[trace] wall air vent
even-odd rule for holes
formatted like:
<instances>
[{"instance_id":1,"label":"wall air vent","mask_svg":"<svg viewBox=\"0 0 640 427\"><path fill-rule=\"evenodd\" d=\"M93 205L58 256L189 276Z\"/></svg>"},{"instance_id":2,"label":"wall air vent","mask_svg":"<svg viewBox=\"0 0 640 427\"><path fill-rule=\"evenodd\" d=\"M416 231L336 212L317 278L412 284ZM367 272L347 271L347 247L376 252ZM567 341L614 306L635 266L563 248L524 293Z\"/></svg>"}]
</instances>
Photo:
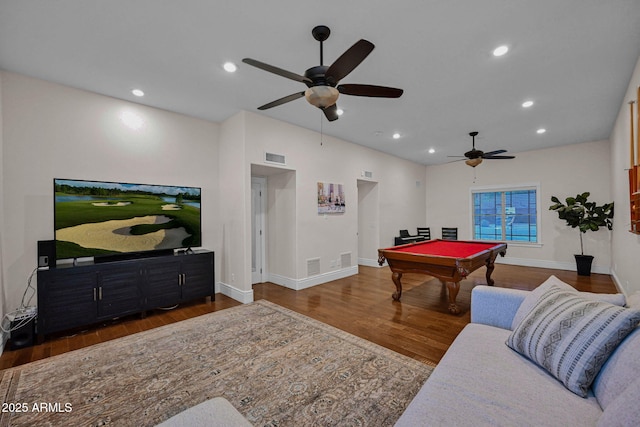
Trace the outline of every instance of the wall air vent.
<instances>
[{"instance_id":1,"label":"wall air vent","mask_svg":"<svg viewBox=\"0 0 640 427\"><path fill-rule=\"evenodd\" d=\"M320 258L313 258L311 259L307 259L307 276L312 276L321 274L320 273Z\"/></svg>"},{"instance_id":2,"label":"wall air vent","mask_svg":"<svg viewBox=\"0 0 640 427\"><path fill-rule=\"evenodd\" d=\"M340 254L341 266L341 268L351 267L351 252L346 252L348 253L344 253Z\"/></svg>"},{"instance_id":3,"label":"wall air vent","mask_svg":"<svg viewBox=\"0 0 640 427\"><path fill-rule=\"evenodd\" d=\"M265 163L270 163L282 165L286 165L286 161L284 155L266 152L265 153Z\"/></svg>"},{"instance_id":4,"label":"wall air vent","mask_svg":"<svg viewBox=\"0 0 640 427\"><path fill-rule=\"evenodd\" d=\"M361 173L361 177L367 178L371 179L373 176L373 172L369 171L362 171Z\"/></svg>"}]
</instances>

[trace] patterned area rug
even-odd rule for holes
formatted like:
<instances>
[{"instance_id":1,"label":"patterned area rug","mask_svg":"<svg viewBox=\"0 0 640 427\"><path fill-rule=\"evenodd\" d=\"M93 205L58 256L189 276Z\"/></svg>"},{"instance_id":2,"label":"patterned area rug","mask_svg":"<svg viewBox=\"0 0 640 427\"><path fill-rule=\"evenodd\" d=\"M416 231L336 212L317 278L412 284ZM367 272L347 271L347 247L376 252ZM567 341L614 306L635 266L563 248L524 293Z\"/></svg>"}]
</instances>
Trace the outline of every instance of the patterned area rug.
<instances>
[{"instance_id":1,"label":"patterned area rug","mask_svg":"<svg viewBox=\"0 0 640 427\"><path fill-rule=\"evenodd\" d=\"M343 425L358 426L392 426L430 374L432 367L269 302L261 300L118 339L7 370L1 373L0 391L3 401L0 425L23 426L45 425L104 426L152 426L194 405L217 396L223 396L253 424L263 426Z\"/></svg>"}]
</instances>

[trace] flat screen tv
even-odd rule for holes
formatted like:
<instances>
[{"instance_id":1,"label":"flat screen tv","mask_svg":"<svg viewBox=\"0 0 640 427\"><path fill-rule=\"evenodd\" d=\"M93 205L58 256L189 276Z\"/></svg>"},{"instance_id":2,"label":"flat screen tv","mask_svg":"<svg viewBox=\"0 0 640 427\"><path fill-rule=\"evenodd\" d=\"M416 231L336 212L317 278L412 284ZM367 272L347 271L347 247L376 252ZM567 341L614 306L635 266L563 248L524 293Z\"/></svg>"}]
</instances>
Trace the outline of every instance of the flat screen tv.
<instances>
[{"instance_id":1,"label":"flat screen tv","mask_svg":"<svg viewBox=\"0 0 640 427\"><path fill-rule=\"evenodd\" d=\"M150 255L154 253L167 253L176 249L201 247L201 188L192 187L62 179L54 179L54 212L56 259L94 257L96 261L117 257L130 257Z\"/></svg>"}]
</instances>

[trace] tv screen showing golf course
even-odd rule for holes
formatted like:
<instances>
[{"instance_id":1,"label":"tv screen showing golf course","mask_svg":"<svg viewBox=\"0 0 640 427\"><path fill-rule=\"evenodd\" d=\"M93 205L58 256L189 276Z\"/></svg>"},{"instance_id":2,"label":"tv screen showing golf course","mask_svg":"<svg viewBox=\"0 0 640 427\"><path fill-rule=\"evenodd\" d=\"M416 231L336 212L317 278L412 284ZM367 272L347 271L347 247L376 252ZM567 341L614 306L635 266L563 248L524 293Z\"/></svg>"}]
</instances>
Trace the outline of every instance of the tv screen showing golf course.
<instances>
[{"instance_id":1,"label":"tv screen showing golf course","mask_svg":"<svg viewBox=\"0 0 640 427\"><path fill-rule=\"evenodd\" d=\"M137 184L112 182L60 179L54 179L54 214L56 249L56 259L108 256L112 255L197 247L201 246L201 189L197 187Z\"/></svg>"}]
</instances>

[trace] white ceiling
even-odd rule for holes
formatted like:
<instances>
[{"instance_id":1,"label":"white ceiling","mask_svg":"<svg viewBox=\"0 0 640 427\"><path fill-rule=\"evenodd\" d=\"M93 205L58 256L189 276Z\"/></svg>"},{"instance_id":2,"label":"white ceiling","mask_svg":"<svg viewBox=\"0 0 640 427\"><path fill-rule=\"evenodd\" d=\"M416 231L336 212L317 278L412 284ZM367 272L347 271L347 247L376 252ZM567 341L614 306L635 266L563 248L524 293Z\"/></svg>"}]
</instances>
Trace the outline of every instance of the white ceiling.
<instances>
[{"instance_id":1,"label":"white ceiling","mask_svg":"<svg viewBox=\"0 0 640 427\"><path fill-rule=\"evenodd\" d=\"M311 36L311 28L322 23L330 27L332 34L324 44L324 65L328 65L361 37L370 41L377 47L342 83L362 83L404 88L404 95L398 99L378 99L341 95L337 104L346 111L338 121L322 123L323 133L425 164L444 163L470 149L469 131L480 131L475 144L484 151L506 148L510 154L541 148L608 138L640 52L640 0L373 0L325 1L279 0L179 0L0 0L0 68L143 104L219 122L242 110L257 112L257 106L305 89L304 85L241 63L246 56L300 74L319 63L319 43ZM259 113L320 132L322 113L302 99ZM492 57L493 48L506 43L511 49L503 58ZM238 63L238 71L232 75L221 69L224 61ZM129 92L134 88L144 89L146 96L137 99ZM528 98L536 103L527 110L520 106ZM535 132L541 126L548 130L541 136ZM402 135L397 141L390 136L396 131Z\"/></svg>"}]
</instances>

